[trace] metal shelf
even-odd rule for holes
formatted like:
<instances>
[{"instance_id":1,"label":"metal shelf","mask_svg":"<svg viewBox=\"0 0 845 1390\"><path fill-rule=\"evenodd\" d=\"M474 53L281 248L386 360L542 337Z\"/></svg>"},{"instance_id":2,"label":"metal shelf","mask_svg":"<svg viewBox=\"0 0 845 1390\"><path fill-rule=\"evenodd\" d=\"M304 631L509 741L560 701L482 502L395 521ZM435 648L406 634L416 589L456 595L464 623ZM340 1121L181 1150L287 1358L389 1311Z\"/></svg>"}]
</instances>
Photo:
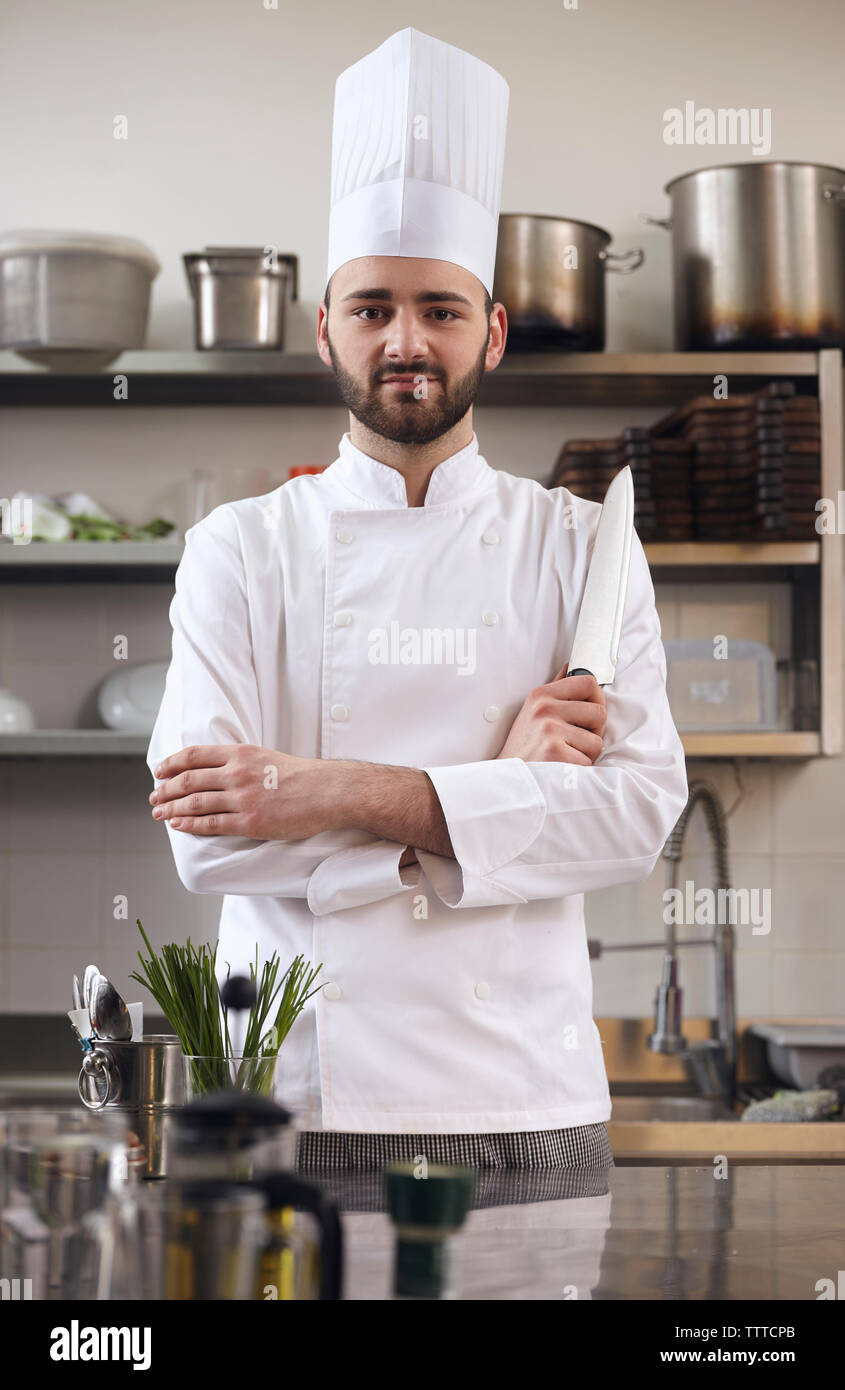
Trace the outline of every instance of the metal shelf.
<instances>
[{"instance_id":1,"label":"metal shelf","mask_svg":"<svg viewBox=\"0 0 845 1390\"><path fill-rule=\"evenodd\" d=\"M711 567L738 568L763 566L786 567L797 565L818 565L820 561L820 543L816 541L796 542L725 543L717 542L650 542L643 544L649 567Z\"/></svg>"},{"instance_id":2,"label":"metal shelf","mask_svg":"<svg viewBox=\"0 0 845 1390\"><path fill-rule=\"evenodd\" d=\"M80 729L76 730L35 730L28 733L0 735L0 759L44 757L56 758L81 757L146 756L150 736L146 734L126 734L110 730ZM822 749L818 732L780 732L712 732L686 733L681 736L688 757L816 757Z\"/></svg>"},{"instance_id":3,"label":"metal shelf","mask_svg":"<svg viewBox=\"0 0 845 1390\"><path fill-rule=\"evenodd\" d=\"M22 407L257 406L341 406L333 374L316 353L171 351L146 350L124 352L105 368L86 373L46 370L8 351L0 352L0 406ZM724 373L750 391L777 377L804 379L809 392L819 372L819 354L810 352L726 353L656 353L506 354L496 370L484 376L478 398L478 406L645 406L677 403L700 391L712 391L714 376ZM128 376L128 399L114 401L114 376Z\"/></svg>"},{"instance_id":4,"label":"metal shelf","mask_svg":"<svg viewBox=\"0 0 845 1390\"><path fill-rule=\"evenodd\" d=\"M714 758L761 757L788 757L805 758L818 756L822 750L820 733L811 731L740 732L708 731L704 732L687 732L680 735L687 757Z\"/></svg>"},{"instance_id":5,"label":"metal shelf","mask_svg":"<svg viewBox=\"0 0 845 1390\"><path fill-rule=\"evenodd\" d=\"M157 542L94 542L90 541L36 542L25 545L0 543L0 570L35 569L136 570L157 568L169 574L175 570L184 550L184 541L163 541ZM818 565L820 561L820 542L721 543L695 542L646 542L644 548L650 567L736 567Z\"/></svg>"},{"instance_id":6,"label":"metal shelf","mask_svg":"<svg viewBox=\"0 0 845 1390\"><path fill-rule=\"evenodd\" d=\"M164 539L159 541L33 541L27 544L17 544L7 541L0 544L0 568L10 572L19 569L78 569L115 570L159 569L169 575L177 566L184 549L184 541Z\"/></svg>"},{"instance_id":7,"label":"metal shelf","mask_svg":"<svg viewBox=\"0 0 845 1390\"><path fill-rule=\"evenodd\" d=\"M104 757L146 755L150 739L150 734L123 733L107 729L75 729L63 730L37 729L30 732L0 734L0 759L23 757Z\"/></svg>"}]
</instances>

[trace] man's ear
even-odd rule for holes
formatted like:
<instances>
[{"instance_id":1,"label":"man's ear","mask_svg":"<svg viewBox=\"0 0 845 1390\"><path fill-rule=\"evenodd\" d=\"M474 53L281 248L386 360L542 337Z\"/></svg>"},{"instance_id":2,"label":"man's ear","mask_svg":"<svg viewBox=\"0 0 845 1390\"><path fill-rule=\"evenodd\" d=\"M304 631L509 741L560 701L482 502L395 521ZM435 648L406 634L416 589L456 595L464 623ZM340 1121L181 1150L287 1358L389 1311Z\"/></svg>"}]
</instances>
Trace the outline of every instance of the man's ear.
<instances>
[{"instance_id":1,"label":"man's ear","mask_svg":"<svg viewBox=\"0 0 845 1390\"><path fill-rule=\"evenodd\" d=\"M318 353L325 366L332 366L328 345L326 328L328 316L328 310L323 299L318 307L318 319L316 335L316 344Z\"/></svg>"}]
</instances>

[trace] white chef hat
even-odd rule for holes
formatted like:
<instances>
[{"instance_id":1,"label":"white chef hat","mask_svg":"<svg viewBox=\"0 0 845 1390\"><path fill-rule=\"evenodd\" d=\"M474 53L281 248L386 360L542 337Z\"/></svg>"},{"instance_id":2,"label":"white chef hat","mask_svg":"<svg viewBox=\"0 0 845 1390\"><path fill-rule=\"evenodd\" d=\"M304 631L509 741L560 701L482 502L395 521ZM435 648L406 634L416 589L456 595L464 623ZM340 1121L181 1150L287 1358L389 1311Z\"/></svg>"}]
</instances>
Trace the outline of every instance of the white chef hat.
<instances>
[{"instance_id":1,"label":"white chef hat","mask_svg":"<svg viewBox=\"0 0 845 1390\"><path fill-rule=\"evenodd\" d=\"M463 266L475 275L492 295L509 95L508 85L498 72L470 54L412 28L404 28L345 71L336 80L333 126L331 201L327 281L338 267L357 257L376 255L441 259Z\"/></svg>"}]
</instances>

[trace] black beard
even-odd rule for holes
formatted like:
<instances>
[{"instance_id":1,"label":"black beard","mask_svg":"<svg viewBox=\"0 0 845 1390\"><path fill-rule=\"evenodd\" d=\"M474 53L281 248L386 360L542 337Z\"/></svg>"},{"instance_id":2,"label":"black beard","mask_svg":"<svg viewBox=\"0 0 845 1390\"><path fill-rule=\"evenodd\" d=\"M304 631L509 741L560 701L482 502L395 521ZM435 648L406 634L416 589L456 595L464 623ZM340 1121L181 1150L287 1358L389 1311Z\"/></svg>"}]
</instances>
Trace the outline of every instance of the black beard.
<instances>
[{"instance_id":1,"label":"black beard","mask_svg":"<svg viewBox=\"0 0 845 1390\"><path fill-rule=\"evenodd\" d=\"M327 339L333 371L343 403L357 420L375 434L397 443L422 445L441 437L461 420L475 401L483 377L489 332L473 368L450 389L438 375L436 391L427 401L417 400L410 391L390 405L386 404L381 383L385 375L435 375L415 367L409 370L384 368L381 375L369 385L363 385L342 366L332 348L327 329Z\"/></svg>"}]
</instances>

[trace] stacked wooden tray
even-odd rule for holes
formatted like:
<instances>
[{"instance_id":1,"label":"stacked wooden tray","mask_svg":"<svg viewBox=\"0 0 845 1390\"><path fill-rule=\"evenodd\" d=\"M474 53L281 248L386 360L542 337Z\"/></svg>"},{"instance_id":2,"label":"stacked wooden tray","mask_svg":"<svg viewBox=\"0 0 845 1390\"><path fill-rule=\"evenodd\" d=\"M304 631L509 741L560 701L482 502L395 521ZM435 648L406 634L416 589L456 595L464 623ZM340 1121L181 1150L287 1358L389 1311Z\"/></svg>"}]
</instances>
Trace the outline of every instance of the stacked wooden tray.
<instances>
[{"instance_id":1,"label":"stacked wooden tray","mask_svg":"<svg viewBox=\"0 0 845 1390\"><path fill-rule=\"evenodd\" d=\"M652 539L656 534L657 519L651 480L650 445L645 431L630 429L615 439L570 441L561 448L548 488L563 486L577 496L601 503L611 480L625 466L630 464L633 478L635 503L634 524L641 539Z\"/></svg>"},{"instance_id":2,"label":"stacked wooden tray","mask_svg":"<svg viewBox=\"0 0 845 1390\"><path fill-rule=\"evenodd\" d=\"M815 538L816 503L820 486L820 440L818 399L796 395L793 382L774 382L759 391L722 400L698 396L654 425L650 431L653 441L683 438L690 446L695 538L703 540L799 540Z\"/></svg>"},{"instance_id":3,"label":"stacked wooden tray","mask_svg":"<svg viewBox=\"0 0 845 1390\"><path fill-rule=\"evenodd\" d=\"M649 428L630 427L615 439L567 441L558 456L548 487L564 486L577 495L601 502L612 477L626 464L631 464L635 493L635 524L641 540L815 540L816 503L820 487L820 433L818 399L797 395L793 382L777 381L756 392L721 400L708 396L697 396Z\"/></svg>"}]
</instances>

